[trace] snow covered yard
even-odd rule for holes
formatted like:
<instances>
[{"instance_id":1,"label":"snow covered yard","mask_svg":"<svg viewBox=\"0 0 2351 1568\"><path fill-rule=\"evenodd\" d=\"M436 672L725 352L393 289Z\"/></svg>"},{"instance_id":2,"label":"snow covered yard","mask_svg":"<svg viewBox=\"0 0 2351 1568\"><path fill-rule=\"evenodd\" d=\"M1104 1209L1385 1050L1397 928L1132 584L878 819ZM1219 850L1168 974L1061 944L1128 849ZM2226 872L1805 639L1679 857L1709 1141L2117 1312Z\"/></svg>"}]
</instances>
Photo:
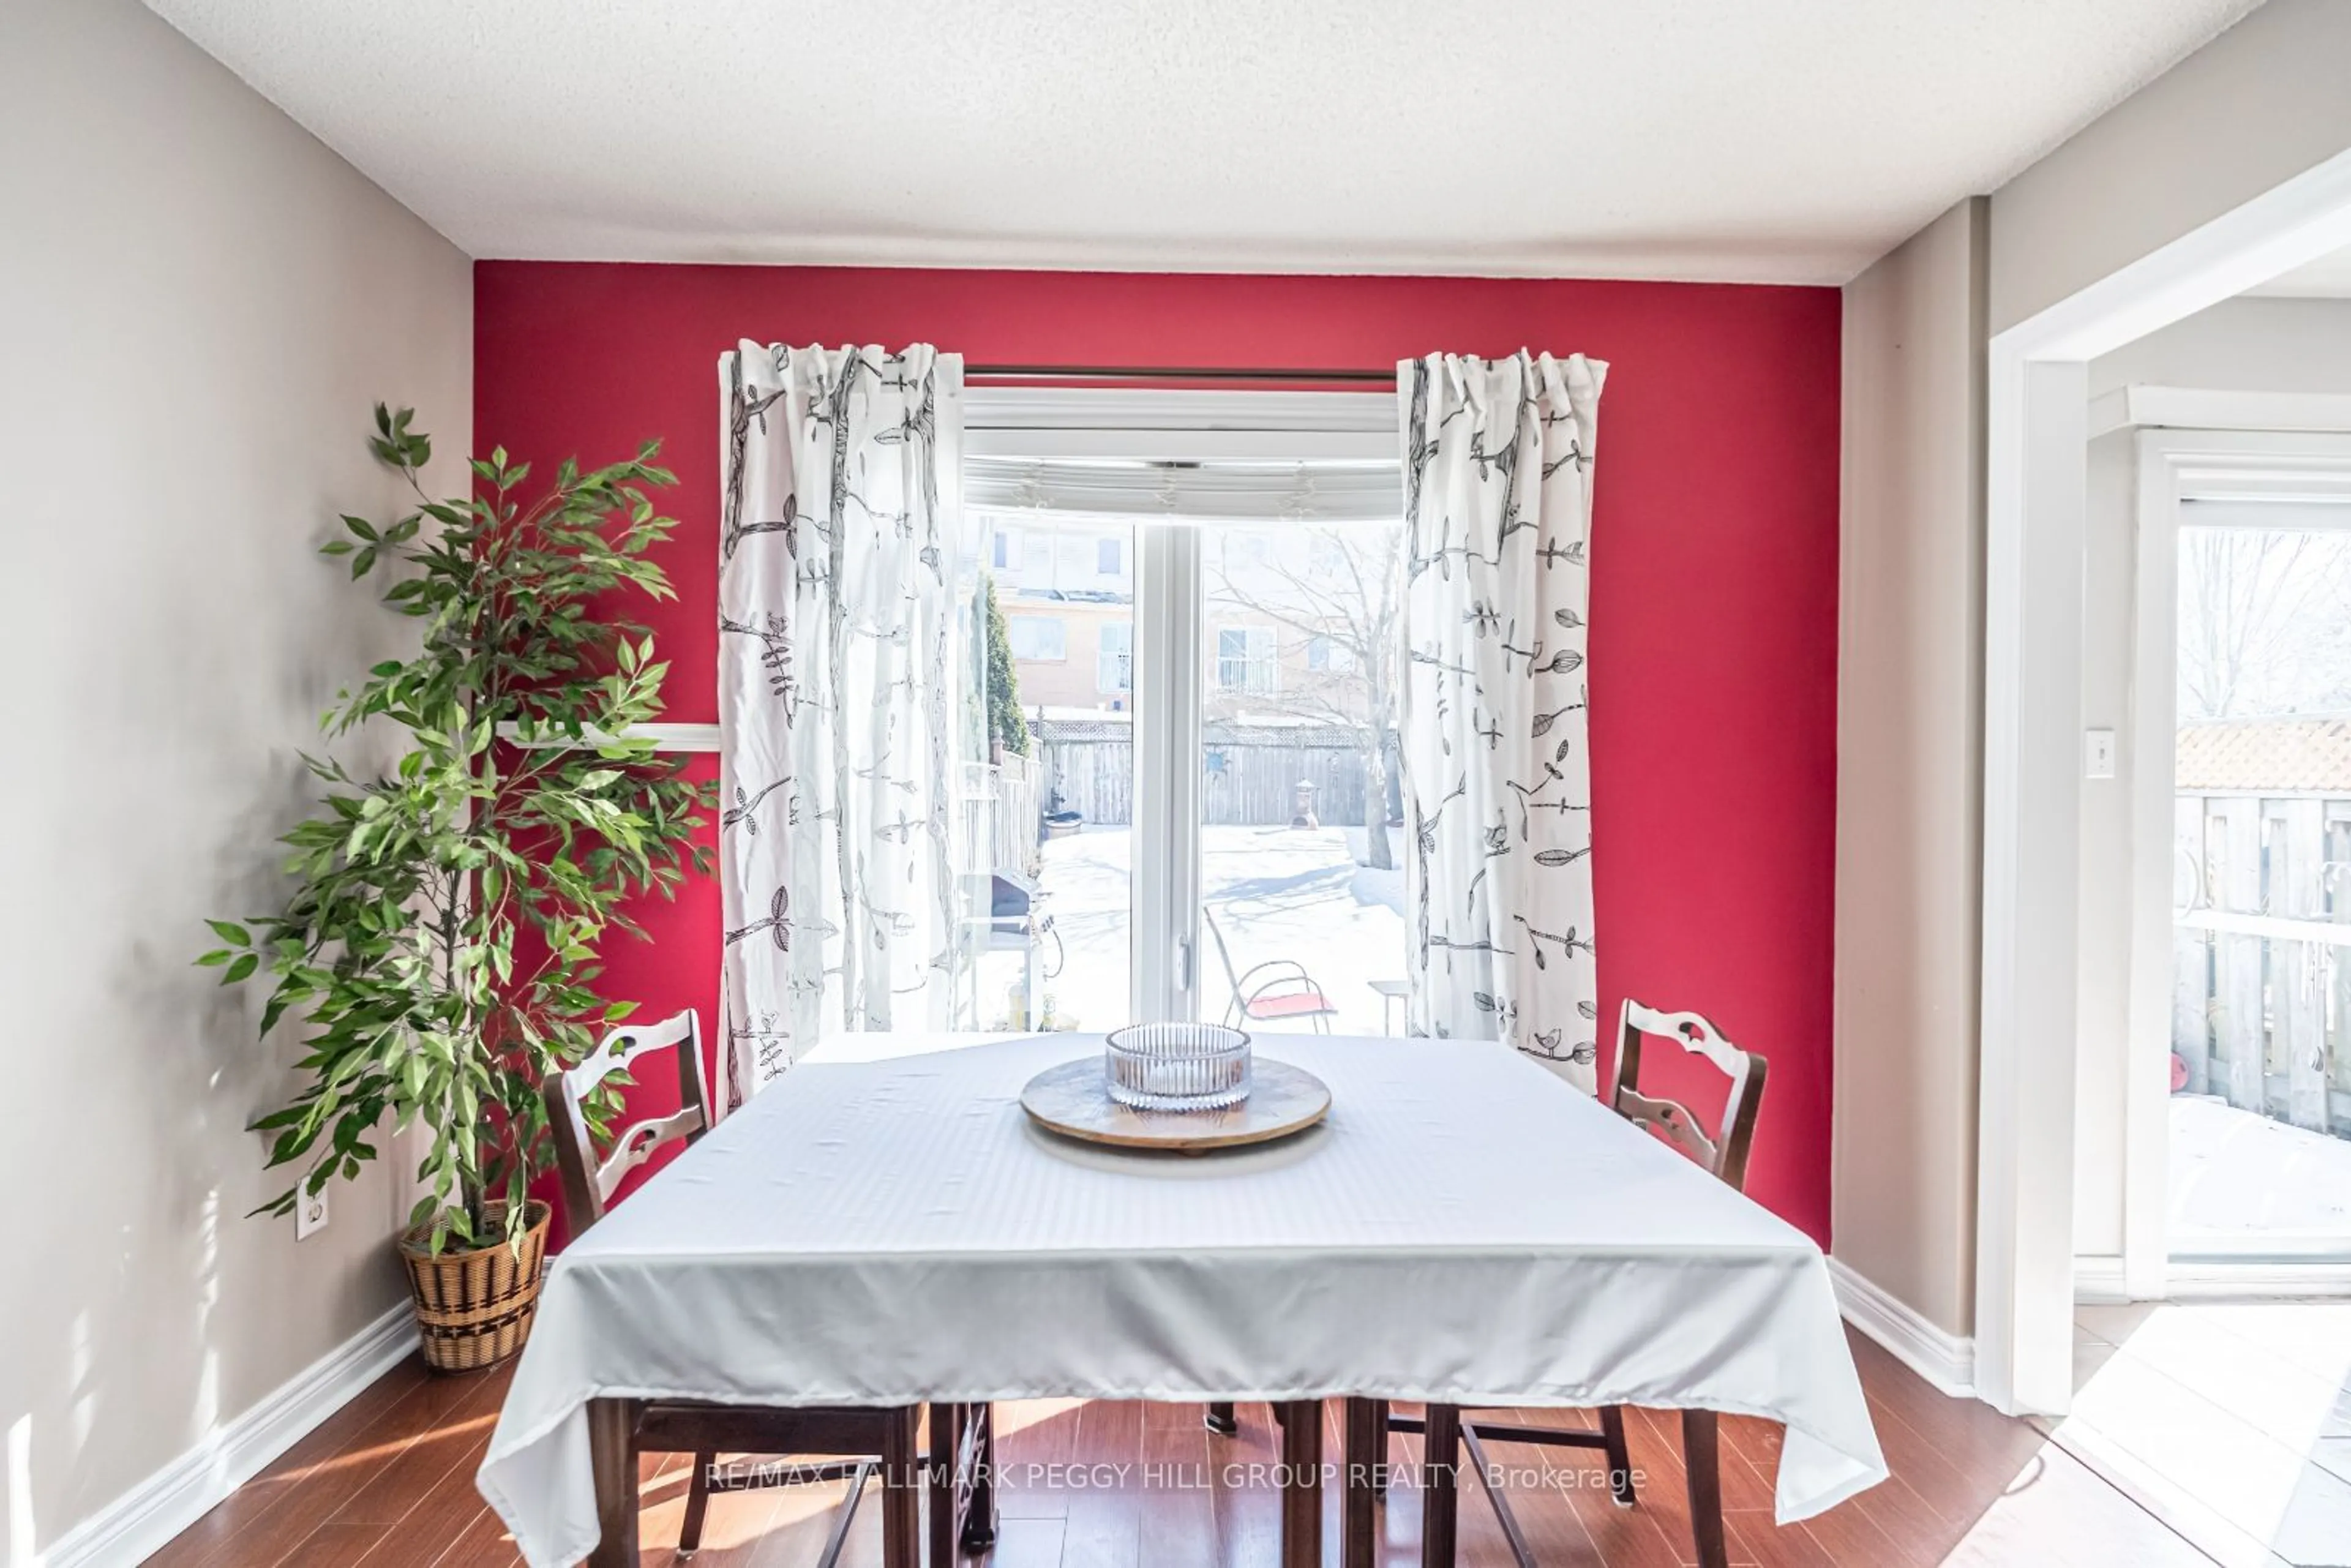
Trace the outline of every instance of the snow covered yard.
<instances>
[{"instance_id":1,"label":"snow covered yard","mask_svg":"<svg viewBox=\"0 0 2351 1568\"><path fill-rule=\"evenodd\" d=\"M2178 1094L2169 1099L2171 1147L2168 1216L2170 1249L2177 1254L2241 1251L2273 1247L2289 1253L2318 1247L2337 1251L2351 1248L2351 1142L2278 1122L2210 1096Z\"/></svg>"},{"instance_id":2,"label":"snow covered yard","mask_svg":"<svg viewBox=\"0 0 2351 1568\"><path fill-rule=\"evenodd\" d=\"M1299 962L1339 1013L1329 1021L1333 1033L1384 1033L1382 999L1369 982L1404 977L1405 932L1402 870L1376 871L1356 864L1363 829L1210 826L1202 829L1203 894L1208 915L1229 952L1233 975L1270 960ZM1114 1028L1130 1019L1132 832L1113 826L1052 840L1043 847L1044 906L1061 941L1061 967L1048 978L1056 954L1048 937L1040 964L1040 991L1051 998L1057 1026L1093 1031ZM1201 1008L1204 1018L1221 1019L1232 995L1231 980L1208 930L1201 933ZM987 996L998 1002L1019 980L1019 956L999 952L990 956ZM1252 1024L1253 1032L1312 1027L1301 1019L1286 1025ZM1390 829L1389 841L1401 866L1402 835ZM1398 1030L1403 1027L1400 1003L1392 1012Z\"/></svg>"}]
</instances>

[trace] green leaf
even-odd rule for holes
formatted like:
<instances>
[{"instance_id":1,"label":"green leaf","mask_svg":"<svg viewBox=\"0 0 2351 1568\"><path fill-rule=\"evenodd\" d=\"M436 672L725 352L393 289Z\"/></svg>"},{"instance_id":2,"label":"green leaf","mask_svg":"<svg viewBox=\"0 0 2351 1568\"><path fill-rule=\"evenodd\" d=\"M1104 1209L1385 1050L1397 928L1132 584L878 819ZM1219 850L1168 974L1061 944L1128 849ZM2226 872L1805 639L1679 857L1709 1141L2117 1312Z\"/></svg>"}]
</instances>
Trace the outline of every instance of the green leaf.
<instances>
[{"instance_id":1,"label":"green leaf","mask_svg":"<svg viewBox=\"0 0 2351 1568\"><path fill-rule=\"evenodd\" d=\"M251 936L246 927L234 922L208 919L205 924L223 940L239 947L249 947L253 945Z\"/></svg>"},{"instance_id":2,"label":"green leaf","mask_svg":"<svg viewBox=\"0 0 2351 1568\"><path fill-rule=\"evenodd\" d=\"M258 967L260 958L255 954L247 953L238 957L229 965L223 976L222 984L226 985L238 983L251 977Z\"/></svg>"}]
</instances>

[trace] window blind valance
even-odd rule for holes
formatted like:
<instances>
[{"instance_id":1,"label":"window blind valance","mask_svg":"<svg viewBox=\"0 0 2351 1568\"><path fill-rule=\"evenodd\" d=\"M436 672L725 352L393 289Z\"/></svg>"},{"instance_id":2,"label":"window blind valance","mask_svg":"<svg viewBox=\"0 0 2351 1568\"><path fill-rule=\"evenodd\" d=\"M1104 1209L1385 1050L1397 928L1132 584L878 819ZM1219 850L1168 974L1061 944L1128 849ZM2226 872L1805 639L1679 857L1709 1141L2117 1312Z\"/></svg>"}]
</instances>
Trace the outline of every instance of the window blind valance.
<instances>
[{"instance_id":1,"label":"window blind valance","mask_svg":"<svg viewBox=\"0 0 2351 1568\"><path fill-rule=\"evenodd\" d=\"M1061 513L1176 522L1313 522L1395 521L1403 512L1401 465L1394 461L1362 462L1270 463L1047 459L967 455L962 470L965 507L974 512Z\"/></svg>"}]
</instances>

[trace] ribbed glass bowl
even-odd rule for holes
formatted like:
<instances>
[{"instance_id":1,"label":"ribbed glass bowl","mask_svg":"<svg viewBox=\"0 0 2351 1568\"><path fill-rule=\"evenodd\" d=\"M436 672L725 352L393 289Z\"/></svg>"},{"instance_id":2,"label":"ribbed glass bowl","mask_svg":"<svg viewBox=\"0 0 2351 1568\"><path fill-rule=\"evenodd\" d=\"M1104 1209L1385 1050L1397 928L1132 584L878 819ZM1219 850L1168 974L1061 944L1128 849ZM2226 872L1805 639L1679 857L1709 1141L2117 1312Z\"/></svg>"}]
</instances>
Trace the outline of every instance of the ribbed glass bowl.
<instances>
[{"instance_id":1,"label":"ribbed glass bowl","mask_svg":"<svg viewBox=\"0 0 2351 1568\"><path fill-rule=\"evenodd\" d=\"M1221 1025L1179 1022L1129 1026L1108 1034L1105 1051L1106 1086L1112 1100L1134 1109L1165 1112L1207 1111L1229 1106L1244 1101L1250 1092L1251 1038L1244 1031Z\"/></svg>"}]
</instances>

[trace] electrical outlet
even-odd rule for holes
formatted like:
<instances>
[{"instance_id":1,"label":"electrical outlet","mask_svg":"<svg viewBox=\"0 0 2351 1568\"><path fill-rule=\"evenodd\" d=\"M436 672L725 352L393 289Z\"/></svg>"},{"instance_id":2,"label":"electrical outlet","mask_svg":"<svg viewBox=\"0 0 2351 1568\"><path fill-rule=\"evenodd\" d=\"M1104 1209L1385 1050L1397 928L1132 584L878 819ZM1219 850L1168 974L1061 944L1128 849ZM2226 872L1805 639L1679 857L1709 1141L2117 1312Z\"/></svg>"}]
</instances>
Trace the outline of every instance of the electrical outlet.
<instances>
[{"instance_id":1,"label":"electrical outlet","mask_svg":"<svg viewBox=\"0 0 2351 1568\"><path fill-rule=\"evenodd\" d=\"M298 1241L306 1239L328 1226L329 1218L327 1188L322 1188L315 1194L298 1193L296 1212Z\"/></svg>"}]
</instances>

